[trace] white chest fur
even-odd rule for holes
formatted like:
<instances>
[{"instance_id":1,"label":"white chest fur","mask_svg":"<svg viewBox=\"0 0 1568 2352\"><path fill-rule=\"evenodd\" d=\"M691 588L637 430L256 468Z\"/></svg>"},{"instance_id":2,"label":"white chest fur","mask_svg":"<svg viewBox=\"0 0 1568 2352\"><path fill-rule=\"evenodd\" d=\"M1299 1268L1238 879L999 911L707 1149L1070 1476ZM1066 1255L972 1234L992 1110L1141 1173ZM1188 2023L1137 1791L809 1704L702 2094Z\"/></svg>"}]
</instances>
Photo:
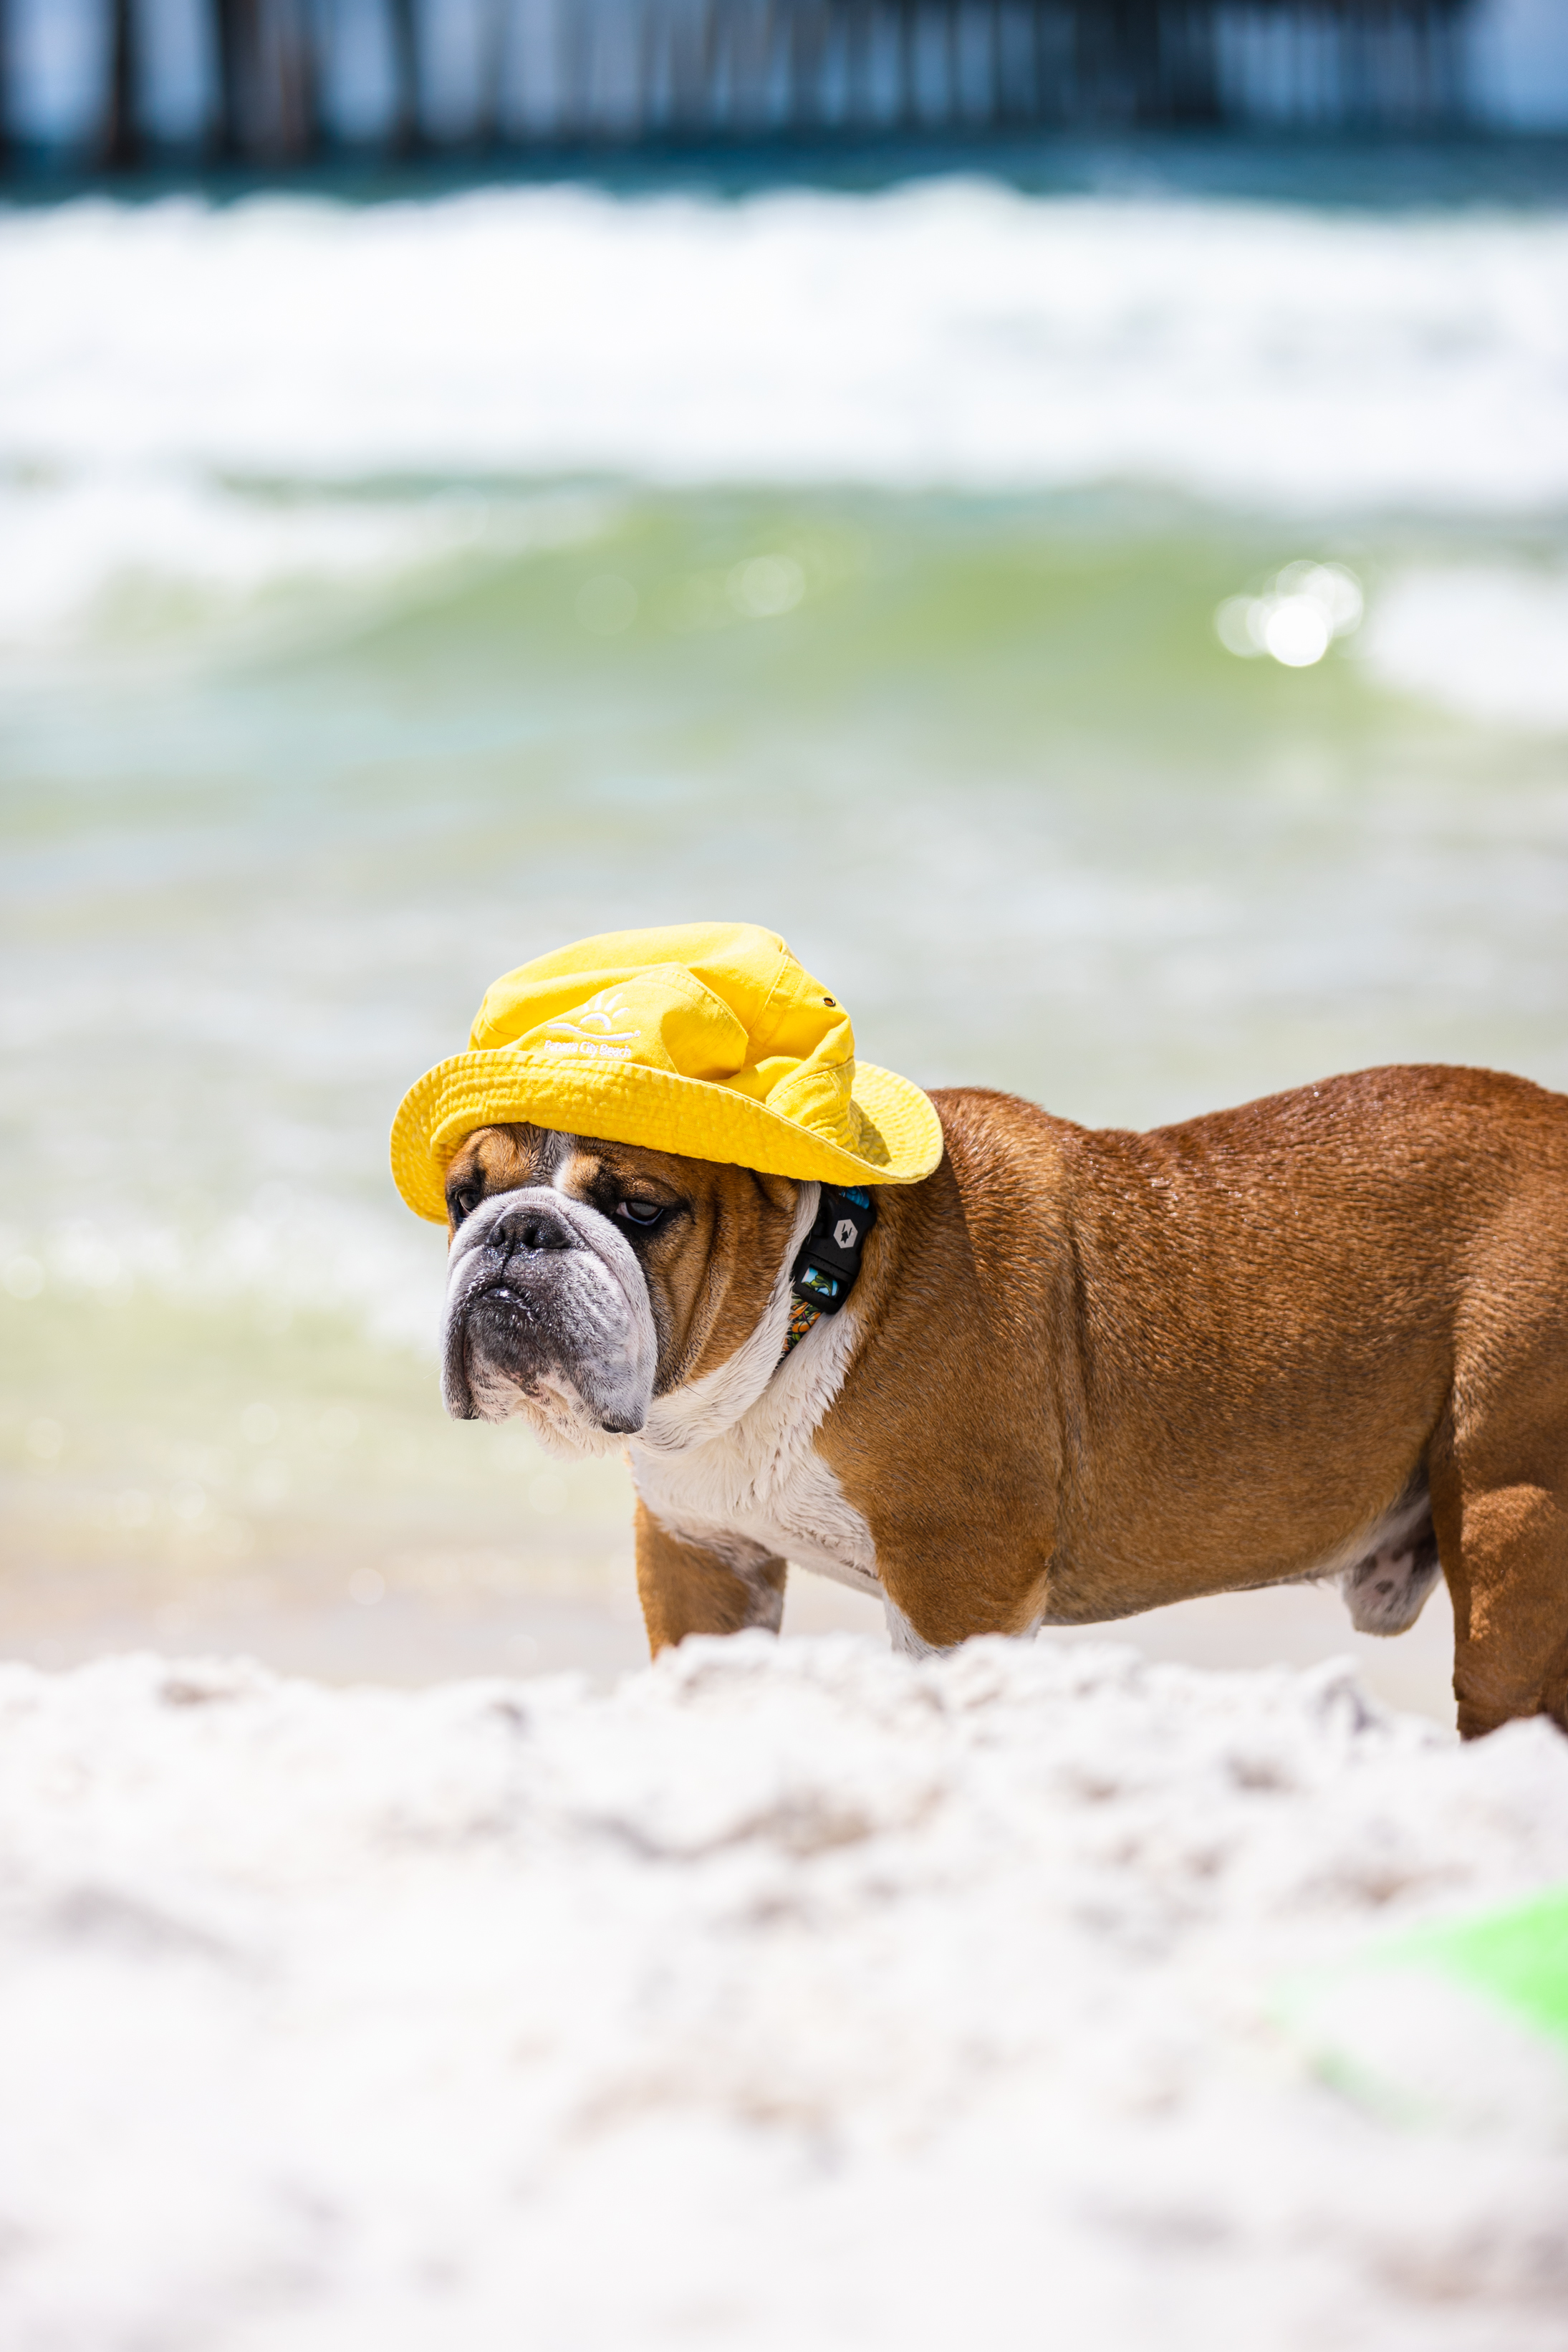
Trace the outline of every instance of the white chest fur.
<instances>
[{"instance_id":1,"label":"white chest fur","mask_svg":"<svg viewBox=\"0 0 1568 2352\"><path fill-rule=\"evenodd\" d=\"M880 1591L872 1532L813 1445L814 1434L844 1379L854 1349L854 1306L819 1322L781 1365L779 1360L790 1311L789 1268L816 1212L817 1186L804 1186L797 1224L767 1310L746 1344L719 1370L654 1403L644 1429L629 1448L634 1483L644 1504L671 1533L706 1547L742 1573L768 1557L782 1557L867 1591Z\"/></svg>"}]
</instances>

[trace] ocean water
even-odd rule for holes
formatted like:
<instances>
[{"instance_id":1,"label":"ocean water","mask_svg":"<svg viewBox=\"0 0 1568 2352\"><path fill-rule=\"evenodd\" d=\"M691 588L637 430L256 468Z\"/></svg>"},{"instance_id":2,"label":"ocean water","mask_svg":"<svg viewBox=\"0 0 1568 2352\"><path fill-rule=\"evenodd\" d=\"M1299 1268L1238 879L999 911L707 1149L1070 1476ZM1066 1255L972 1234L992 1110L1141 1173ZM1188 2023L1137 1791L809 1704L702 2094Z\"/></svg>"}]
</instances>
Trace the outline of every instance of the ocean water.
<instances>
[{"instance_id":1,"label":"ocean water","mask_svg":"<svg viewBox=\"0 0 1568 2352\"><path fill-rule=\"evenodd\" d=\"M7 1534L0 1624L10 1645L47 1658L150 1631L290 1651L277 1628L314 1612L309 1664L402 1672L493 1654L498 1664L636 1654L622 1472L547 1464L517 1432L448 1425L433 1374L444 1246L396 1201L384 1136L406 1084L453 1049L496 972L583 931L716 913L773 924L852 1007L862 1052L926 1082L1010 1086L1072 1118L1146 1125L1383 1058L1463 1059L1568 1083L1568 212L1543 201L1359 205L1162 192L1045 196L956 176L855 195L800 188L727 198L540 186L359 206L325 198L72 204L0 215L0 700L5 1104L0 1137L0 1451Z\"/></svg>"}]
</instances>

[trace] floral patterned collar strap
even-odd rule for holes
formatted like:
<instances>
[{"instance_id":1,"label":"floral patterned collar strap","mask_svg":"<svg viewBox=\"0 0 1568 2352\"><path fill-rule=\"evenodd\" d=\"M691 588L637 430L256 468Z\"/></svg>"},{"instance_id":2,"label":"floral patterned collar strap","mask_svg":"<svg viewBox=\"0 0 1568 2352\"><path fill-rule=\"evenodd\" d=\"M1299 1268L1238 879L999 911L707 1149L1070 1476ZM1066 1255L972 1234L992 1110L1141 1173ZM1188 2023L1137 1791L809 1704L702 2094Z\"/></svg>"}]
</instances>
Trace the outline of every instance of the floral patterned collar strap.
<instances>
[{"instance_id":1,"label":"floral patterned collar strap","mask_svg":"<svg viewBox=\"0 0 1568 2352\"><path fill-rule=\"evenodd\" d=\"M791 1311L779 1361L783 1360L823 1316L835 1316L846 1302L859 1275L863 1246L876 1222L876 1204L869 1188L836 1186L821 1183L817 1214L793 1265Z\"/></svg>"}]
</instances>

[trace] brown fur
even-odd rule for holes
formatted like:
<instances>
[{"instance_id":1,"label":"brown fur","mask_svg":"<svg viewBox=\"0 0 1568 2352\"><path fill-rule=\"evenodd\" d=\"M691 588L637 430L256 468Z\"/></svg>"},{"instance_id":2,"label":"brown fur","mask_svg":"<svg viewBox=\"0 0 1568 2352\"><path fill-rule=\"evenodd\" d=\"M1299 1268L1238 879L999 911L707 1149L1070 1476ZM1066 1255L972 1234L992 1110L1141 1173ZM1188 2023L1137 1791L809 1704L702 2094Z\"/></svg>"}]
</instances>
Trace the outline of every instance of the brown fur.
<instances>
[{"instance_id":1,"label":"brown fur","mask_svg":"<svg viewBox=\"0 0 1568 2352\"><path fill-rule=\"evenodd\" d=\"M975 1633L1112 1619L1190 1596L1303 1579L1357 1543L1424 1474L1457 1624L1455 1688L1466 1736L1541 1711L1568 1727L1568 1098L1488 1072L1419 1066L1372 1070L1146 1134L1084 1130L1000 1093L956 1089L936 1096L947 1150L934 1176L912 1188L884 1187L855 1303L857 1351L814 1444L873 1530L883 1588L924 1641L943 1647ZM706 1163L579 1140L583 1182L663 1182L691 1205L643 1258L673 1383L722 1362L760 1317L779 1265L795 1188ZM780 1583L677 1541L639 1511L639 1578L652 1644L767 1620ZM490 1183L484 1138L465 1147Z\"/></svg>"},{"instance_id":2,"label":"brown fur","mask_svg":"<svg viewBox=\"0 0 1568 2352\"><path fill-rule=\"evenodd\" d=\"M683 1540L668 1532L639 1498L634 1515L638 1588L652 1654L698 1632L729 1633L759 1625L777 1633L781 1618L788 1564L780 1558L762 1561L743 1579L703 1547Z\"/></svg>"}]
</instances>

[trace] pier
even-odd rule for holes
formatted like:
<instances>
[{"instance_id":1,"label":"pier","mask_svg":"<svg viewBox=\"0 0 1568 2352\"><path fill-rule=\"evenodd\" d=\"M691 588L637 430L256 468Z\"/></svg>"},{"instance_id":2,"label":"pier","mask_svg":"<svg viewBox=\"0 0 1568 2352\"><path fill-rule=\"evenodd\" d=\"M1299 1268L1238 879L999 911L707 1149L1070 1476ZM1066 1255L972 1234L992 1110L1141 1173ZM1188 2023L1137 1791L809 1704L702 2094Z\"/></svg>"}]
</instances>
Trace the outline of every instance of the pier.
<instances>
[{"instance_id":1,"label":"pier","mask_svg":"<svg viewBox=\"0 0 1568 2352\"><path fill-rule=\"evenodd\" d=\"M977 139L1030 128L1243 123L1382 130L1448 128L1465 117L1464 0L1256 0L1239 6L1213 0L0 0L0 153L12 163L64 155L80 167L121 173L179 156L276 171L349 152L413 154L800 141L936 132Z\"/></svg>"}]
</instances>

